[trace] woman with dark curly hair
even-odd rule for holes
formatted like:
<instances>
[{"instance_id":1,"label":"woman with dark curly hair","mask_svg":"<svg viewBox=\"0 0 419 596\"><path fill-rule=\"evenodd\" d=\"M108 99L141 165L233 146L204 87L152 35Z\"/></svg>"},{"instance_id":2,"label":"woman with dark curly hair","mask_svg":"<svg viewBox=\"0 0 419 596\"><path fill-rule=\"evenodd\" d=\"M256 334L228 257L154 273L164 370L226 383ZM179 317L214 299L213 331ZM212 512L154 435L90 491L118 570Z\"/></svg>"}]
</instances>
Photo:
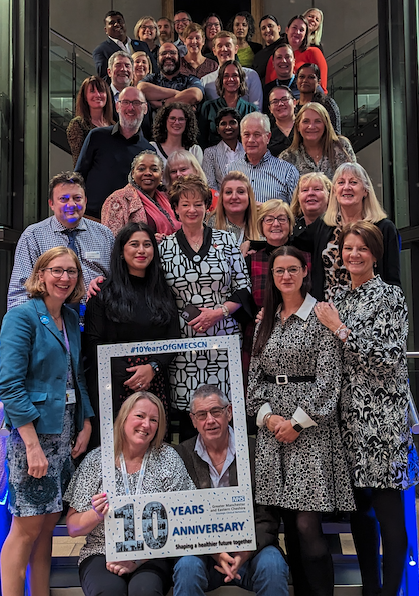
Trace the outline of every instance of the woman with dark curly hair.
<instances>
[{"instance_id":1,"label":"woman with dark curly hair","mask_svg":"<svg viewBox=\"0 0 419 596\"><path fill-rule=\"evenodd\" d=\"M257 107L252 103L246 101L242 98L247 93L246 77L245 73L240 63L236 60L227 60L219 69L216 84L216 90L219 96L217 99L206 101L203 105L201 111L199 125L201 136L201 145L206 147L214 145L218 143L222 140L217 130L216 119L217 114L221 109L226 107L235 108L242 118L252 112L257 111Z\"/></svg>"},{"instance_id":2,"label":"woman with dark curly hair","mask_svg":"<svg viewBox=\"0 0 419 596\"><path fill-rule=\"evenodd\" d=\"M252 15L246 11L242 11L237 13L230 21L227 26L227 30L232 32L236 35L238 43L238 49L237 54L241 64L244 67L251 67L252 65L255 54L261 50L263 45L250 41L255 32L255 22Z\"/></svg>"},{"instance_id":3,"label":"woman with dark curly hair","mask_svg":"<svg viewBox=\"0 0 419 596\"><path fill-rule=\"evenodd\" d=\"M110 89L101 77L97 76L90 76L84 80L77 95L75 116L70 122L66 131L68 142L70 146L74 167L76 163L85 139L89 133L94 128L108 126L114 123L113 118L112 99Z\"/></svg>"},{"instance_id":4,"label":"woman with dark curly hair","mask_svg":"<svg viewBox=\"0 0 419 596\"><path fill-rule=\"evenodd\" d=\"M178 102L174 102L167 106L162 107L157 113L153 125L153 136L154 140L151 144L165 165L168 158L173 151L178 151L182 149L189 150L197 159L201 165L203 158L203 153L201 148L197 143L197 139L199 131L196 117L194 112L190 105Z\"/></svg>"}]
</instances>

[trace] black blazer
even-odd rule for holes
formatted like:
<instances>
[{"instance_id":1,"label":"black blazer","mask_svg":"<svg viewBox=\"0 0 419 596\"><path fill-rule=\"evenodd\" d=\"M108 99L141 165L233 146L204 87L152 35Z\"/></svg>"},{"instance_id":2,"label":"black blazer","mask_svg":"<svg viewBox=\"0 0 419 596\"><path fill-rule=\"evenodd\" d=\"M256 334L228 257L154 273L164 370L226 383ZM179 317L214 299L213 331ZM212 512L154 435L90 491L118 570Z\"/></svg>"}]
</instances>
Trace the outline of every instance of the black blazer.
<instances>
[{"instance_id":1,"label":"black blazer","mask_svg":"<svg viewBox=\"0 0 419 596\"><path fill-rule=\"evenodd\" d=\"M108 64L108 60L113 53L122 50L115 42L108 38L93 50L93 57L96 67L98 75L106 81L110 85L111 81L107 73ZM156 60L152 53L150 51L147 43L137 40L131 40L132 52L141 51L145 51L148 55L152 63L153 72L158 72L159 70Z\"/></svg>"}]
</instances>

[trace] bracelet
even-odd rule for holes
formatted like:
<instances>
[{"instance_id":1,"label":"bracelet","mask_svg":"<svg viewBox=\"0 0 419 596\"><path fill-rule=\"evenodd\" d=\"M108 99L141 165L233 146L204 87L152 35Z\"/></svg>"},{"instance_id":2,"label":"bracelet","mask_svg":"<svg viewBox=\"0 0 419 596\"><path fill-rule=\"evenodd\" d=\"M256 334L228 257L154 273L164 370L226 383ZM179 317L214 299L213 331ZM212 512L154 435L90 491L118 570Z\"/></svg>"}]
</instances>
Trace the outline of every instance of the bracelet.
<instances>
[{"instance_id":1,"label":"bracelet","mask_svg":"<svg viewBox=\"0 0 419 596\"><path fill-rule=\"evenodd\" d=\"M274 413L270 412L266 414L265 415L263 419L263 426L265 426L267 427L269 420L273 415L273 414Z\"/></svg>"},{"instance_id":2,"label":"bracelet","mask_svg":"<svg viewBox=\"0 0 419 596\"><path fill-rule=\"evenodd\" d=\"M339 331L346 326L344 325L346 324L342 323L341 324L334 332L335 335L338 336Z\"/></svg>"}]
</instances>

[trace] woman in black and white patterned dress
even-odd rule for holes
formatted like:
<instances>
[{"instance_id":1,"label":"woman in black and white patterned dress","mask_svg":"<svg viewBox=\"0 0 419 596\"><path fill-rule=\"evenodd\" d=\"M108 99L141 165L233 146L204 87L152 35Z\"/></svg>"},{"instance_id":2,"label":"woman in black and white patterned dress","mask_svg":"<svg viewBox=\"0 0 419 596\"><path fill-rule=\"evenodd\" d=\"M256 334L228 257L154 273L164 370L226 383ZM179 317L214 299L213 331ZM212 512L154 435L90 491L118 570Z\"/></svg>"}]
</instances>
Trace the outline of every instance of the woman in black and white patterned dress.
<instances>
[{"instance_id":1,"label":"woman in black and white patterned dress","mask_svg":"<svg viewBox=\"0 0 419 596\"><path fill-rule=\"evenodd\" d=\"M239 325L231 315L242 306L250 313L250 284L244 260L232 234L207 227L202 223L212 200L212 194L208 187L198 176L189 175L174 182L170 195L173 208L183 226L178 232L164 240L159 246L161 261L167 282L175 296L180 317L181 337L187 338L236 334L240 333ZM169 367L172 392L172 404L179 414L181 425L181 441L194 434L189 415L190 396L200 384L215 384L228 395L229 388L227 353L221 350L216 352L194 352L180 353ZM180 314L190 305L200 310L199 316L191 315L188 323Z\"/></svg>"},{"instance_id":2,"label":"woman in black and white patterned dress","mask_svg":"<svg viewBox=\"0 0 419 596\"><path fill-rule=\"evenodd\" d=\"M397 596L401 583L407 548L402 491L419 482L419 464L408 422L409 390L406 357L406 345L408 330L408 320L406 303L401 288L383 283L380 276L374 276L374 266L382 257L384 249L382 233L373 223L362 221L348 224L343 228L339 241L340 256L351 277L351 287L336 296L335 303L320 303L315 307L319 319L340 338L343 344L343 381L341 407L341 432L354 486L357 511L351 514L351 524L363 581L363 595L368 596L379 594L386 596ZM379 533L377 519L380 525L383 548L383 587L380 580Z\"/></svg>"},{"instance_id":3,"label":"woman in black and white patterned dress","mask_svg":"<svg viewBox=\"0 0 419 596\"><path fill-rule=\"evenodd\" d=\"M333 563L321 526L321 512L332 512L336 509L351 510L354 506L349 474L339 430L337 410L341 384L340 349L338 340L320 324L314 312L315 299L308 293L307 266L303 253L292 246L281 246L271 253L265 291L263 320L257 329L249 373L247 401L248 414L257 416L258 431L256 453L256 503L277 508L278 529L282 515L285 525L285 534L295 594L300 595L332 596L334 583Z\"/></svg>"}]
</instances>

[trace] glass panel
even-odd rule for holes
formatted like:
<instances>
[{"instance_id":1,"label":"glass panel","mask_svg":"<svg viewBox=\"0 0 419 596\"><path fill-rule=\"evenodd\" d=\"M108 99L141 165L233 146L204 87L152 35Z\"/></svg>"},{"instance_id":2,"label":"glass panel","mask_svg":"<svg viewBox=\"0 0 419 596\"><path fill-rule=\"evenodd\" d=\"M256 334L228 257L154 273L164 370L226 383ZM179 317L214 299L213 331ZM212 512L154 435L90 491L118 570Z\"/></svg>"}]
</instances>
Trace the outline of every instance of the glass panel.
<instances>
[{"instance_id":1,"label":"glass panel","mask_svg":"<svg viewBox=\"0 0 419 596\"><path fill-rule=\"evenodd\" d=\"M4 1L0 3L0 225L11 227L11 143L10 145L11 134L10 109L12 100L11 93L11 75L10 71L12 51L11 50L11 28L10 2Z\"/></svg>"}]
</instances>

